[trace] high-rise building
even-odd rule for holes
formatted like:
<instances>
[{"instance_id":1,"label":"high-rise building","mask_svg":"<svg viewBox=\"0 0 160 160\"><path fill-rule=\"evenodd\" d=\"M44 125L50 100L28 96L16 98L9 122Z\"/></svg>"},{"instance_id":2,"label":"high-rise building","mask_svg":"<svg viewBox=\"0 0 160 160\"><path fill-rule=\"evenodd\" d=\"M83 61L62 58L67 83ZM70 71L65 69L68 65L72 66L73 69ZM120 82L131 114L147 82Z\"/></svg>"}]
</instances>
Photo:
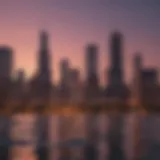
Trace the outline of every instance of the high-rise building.
<instances>
[{"instance_id":1,"label":"high-rise building","mask_svg":"<svg viewBox=\"0 0 160 160\"><path fill-rule=\"evenodd\" d=\"M158 83L158 71L156 69L152 68L147 68L149 69L144 69L142 72L142 78L143 86L149 86L147 87L152 86L159 84Z\"/></svg>"},{"instance_id":2,"label":"high-rise building","mask_svg":"<svg viewBox=\"0 0 160 160\"><path fill-rule=\"evenodd\" d=\"M24 89L25 79L25 71L22 69L21 69L17 71L17 83L19 87L19 89L23 89L22 90Z\"/></svg>"},{"instance_id":3,"label":"high-rise building","mask_svg":"<svg viewBox=\"0 0 160 160\"><path fill-rule=\"evenodd\" d=\"M111 62L110 66L110 70L109 83L115 85L120 84L120 86L123 82L123 70L122 66L123 62L122 63L123 57L123 37L120 32L116 32L111 35L110 46L110 58Z\"/></svg>"},{"instance_id":4,"label":"high-rise building","mask_svg":"<svg viewBox=\"0 0 160 160\"><path fill-rule=\"evenodd\" d=\"M158 106L160 103L159 97L160 93L160 88L158 82L158 71L156 69L152 68L147 68L149 69L143 69L141 73L141 96L142 104L146 105L150 107L155 105Z\"/></svg>"},{"instance_id":5,"label":"high-rise building","mask_svg":"<svg viewBox=\"0 0 160 160\"><path fill-rule=\"evenodd\" d=\"M69 60L67 59L62 59L60 63L60 81L61 85L66 85L67 86L69 82L68 83L69 79L70 67Z\"/></svg>"},{"instance_id":6,"label":"high-rise building","mask_svg":"<svg viewBox=\"0 0 160 160\"><path fill-rule=\"evenodd\" d=\"M139 54L135 56L134 65L134 76L133 85L133 89L132 89L134 94L133 95L133 99L135 103L136 106L145 105L149 106L154 105L158 105L160 104L159 97L160 93L160 89L158 81L158 72L156 68L144 68L142 62L141 57Z\"/></svg>"},{"instance_id":7,"label":"high-rise building","mask_svg":"<svg viewBox=\"0 0 160 160\"><path fill-rule=\"evenodd\" d=\"M19 69L16 74L16 78L13 85L12 96L13 98L19 100L17 99L21 100L25 97L26 87L25 78L25 74L24 70L20 69Z\"/></svg>"},{"instance_id":8,"label":"high-rise building","mask_svg":"<svg viewBox=\"0 0 160 160\"><path fill-rule=\"evenodd\" d=\"M60 96L59 96L62 101L62 99L65 100L69 100L70 94L69 84L70 74L70 67L69 60L67 59L62 59L60 62L60 81L59 92Z\"/></svg>"},{"instance_id":9,"label":"high-rise building","mask_svg":"<svg viewBox=\"0 0 160 160\"><path fill-rule=\"evenodd\" d=\"M38 72L40 80L44 82L45 83L51 83L51 77L50 62L49 48L48 45L48 35L44 30L42 33L41 31L40 38L40 43L39 58L39 65Z\"/></svg>"},{"instance_id":10,"label":"high-rise building","mask_svg":"<svg viewBox=\"0 0 160 160\"><path fill-rule=\"evenodd\" d=\"M77 69L71 69L70 72L70 78L73 83L78 83L80 80L80 71Z\"/></svg>"},{"instance_id":11,"label":"high-rise building","mask_svg":"<svg viewBox=\"0 0 160 160\"><path fill-rule=\"evenodd\" d=\"M82 102L83 96L83 87L80 77L80 71L77 69L70 69L69 84L70 94L70 98L71 102L76 103L80 102L81 100Z\"/></svg>"},{"instance_id":12,"label":"high-rise building","mask_svg":"<svg viewBox=\"0 0 160 160\"><path fill-rule=\"evenodd\" d=\"M10 96L10 93L12 89L11 89L12 87L11 78L13 66L12 58L12 54L13 52L11 48L7 46L1 46L0 49L0 100L1 106L5 103L7 103Z\"/></svg>"},{"instance_id":13,"label":"high-rise building","mask_svg":"<svg viewBox=\"0 0 160 160\"><path fill-rule=\"evenodd\" d=\"M123 64L123 37L121 33L117 32L113 32L111 35L110 44L110 58L111 62L109 70L108 81L108 86L106 92L107 96L114 98L126 98L128 95L127 87L125 85L124 81Z\"/></svg>"},{"instance_id":14,"label":"high-rise building","mask_svg":"<svg viewBox=\"0 0 160 160\"><path fill-rule=\"evenodd\" d=\"M133 99L134 104L136 105L140 105L142 96L142 87L141 89L142 85L141 77L142 67L142 59L140 54L138 53L136 53L136 55L134 59L134 63L133 65L134 69L132 70L134 70L133 77L133 86L132 90L133 94L132 94L134 98Z\"/></svg>"},{"instance_id":15,"label":"high-rise building","mask_svg":"<svg viewBox=\"0 0 160 160\"><path fill-rule=\"evenodd\" d=\"M87 76L88 80L92 75L93 77L93 75L97 77L98 75L98 47L96 45L92 44L91 44L87 46L86 55L86 64Z\"/></svg>"},{"instance_id":16,"label":"high-rise building","mask_svg":"<svg viewBox=\"0 0 160 160\"><path fill-rule=\"evenodd\" d=\"M51 74L50 61L50 57L48 43L48 34L44 31L43 30L40 34L40 48L38 54L38 66L36 76L32 79L31 84L32 88L31 86L32 93L30 94L34 95L34 100L36 97L37 101L40 101L40 103L44 103L49 102L50 98L51 100L52 86Z\"/></svg>"},{"instance_id":17,"label":"high-rise building","mask_svg":"<svg viewBox=\"0 0 160 160\"><path fill-rule=\"evenodd\" d=\"M87 46L86 53L86 94L87 98L97 98L97 97L99 93L99 85L98 68L98 47L96 45L92 44L91 44Z\"/></svg>"},{"instance_id":18,"label":"high-rise building","mask_svg":"<svg viewBox=\"0 0 160 160\"><path fill-rule=\"evenodd\" d=\"M1 46L0 49L0 78L5 78L9 79L11 77L13 66L12 67L13 63L12 60L13 62L12 56L13 52L11 48L6 46Z\"/></svg>"}]
</instances>

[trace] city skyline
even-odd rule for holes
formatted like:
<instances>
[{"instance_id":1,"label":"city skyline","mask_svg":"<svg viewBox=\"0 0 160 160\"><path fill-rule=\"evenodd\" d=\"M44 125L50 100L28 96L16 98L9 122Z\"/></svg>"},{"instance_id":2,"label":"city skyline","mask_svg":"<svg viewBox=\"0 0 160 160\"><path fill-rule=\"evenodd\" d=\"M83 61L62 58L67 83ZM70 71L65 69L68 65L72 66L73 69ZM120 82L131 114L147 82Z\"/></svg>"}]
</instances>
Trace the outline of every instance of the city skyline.
<instances>
[{"instance_id":1,"label":"city skyline","mask_svg":"<svg viewBox=\"0 0 160 160\"><path fill-rule=\"evenodd\" d=\"M87 77L86 67L85 61L87 48L90 46L94 46L97 47L97 60L98 64L97 69L97 73L100 81L100 85L104 86L109 83L108 82L109 75L108 75L105 73L109 71L110 66L112 62L110 57L112 53L111 52L110 43L110 39L113 33L119 32L123 36L123 40L125 39L125 36L118 30L113 30L110 34L107 41L108 45L108 51L106 55L107 58L102 61L106 64L104 64L100 61L102 54L100 51L101 50L101 46L96 43L87 43L83 48L83 59L79 66L77 65L78 66L73 65L72 61L70 60L73 58L65 56L60 58L58 63L56 67L54 64L56 62L52 60L54 60L54 55L56 58L56 54L51 54L53 53L49 44L50 44L51 37L47 31L45 30L43 30L39 31L39 32L39 36L36 37L38 37L45 32L47 33L49 38L48 41L48 50L50 58L51 58L50 61L51 76L52 82L53 83L57 85L61 80L60 69L60 65L63 60L67 60L70 66L70 68L79 70L80 72L82 82L83 80L84 82ZM20 67L15 69L15 53L16 55L14 48L9 45L2 45L1 43L0 47L3 48L7 47L8 48L12 49L13 65L11 66L14 68L12 74L12 78L18 76L19 71L23 72L24 75L26 79L31 79L38 73L39 67L39 53L37 52L34 61L35 68L33 70L30 75L26 74L27 72L27 68L29 67L24 68ZM131 58L131 64L129 70L131 75L133 75L134 68L133 61L137 53L139 53L143 59L144 65L145 66L148 68L158 68L158 65L151 65L151 63L149 63L148 67L146 64L146 57L142 56L145 55L141 52L134 52L134 53ZM123 76L124 80L125 83L130 84L132 83L133 77L134 76L130 76L130 77L131 78L126 80L126 68L125 66L127 61L125 55L125 41L123 41L123 42L122 49L123 47L122 54L124 55L123 58L122 68L124 72ZM38 40L37 51L39 50L41 46L38 44L40 40L41 39L36 39ZM58 76L58 77L55 76L59 75ZM102 68L103 66L103 70Z\"/></svg>"},{"instance_id":2,"label":"city skyline","mask_svg":"<svg viewBox=\"0 0 160 160\"><path fill-rule=\"evenodd\" d=\"M160 0L1 0L0 11L0 18L1 22L0 31L0 138L0 159L7 160L22 159L47 160L51 159L58 160L72 159L87 160L117 160L160 159L160 119L158 115L160 111L160 65L159 61L160 57L160 23L159 19L160 11Z\"/></svg>"},{"instance_id":3,"label":"city skyline","mask_svg":"<svg viewBox=\"0 0 160 160\"><path fill-rule=\"evenodd\" d=\"M159 9L157 4L160 2L156 1L147 1L142 7L139 1L131 2L124 1L120 4L117 0L115 3L94 0L94 1L87 0L87 1L76 2L71 0L63 1L49 1L51 0L43 1L20 1L16 0L13 2L9 2L10 6L6 1L2 3L1 18L2 24L0 32L1 36L0 40L0 44L5 44L11 46L14 50L15 69L23 68L27 71L27 76L31 76L34 71L37 64L36 60L38 52L38 31L44 28L50 34L50 42L49 44L52 55L52 60L53 64L52 69L54 69L54 79L58 80L59 74L57 71L59 70L59 62L62 57L69 57L72 66L81 68L83 74L84 76L84 68L85 46L90 43L96 43L100 48L100 60L101 64L100 69L101 79L104 79L105 66L108 66L109 57L108 40L110 32L116 29L120 31L125 37L124 48L125 46L125 76L127 76L127 81L132 77L132 60L135 52L141 52L145 60L145 65L150 66L148 65L159 67L159 47L158 43L160 38L159 32L159 26L160 26L158 18ZM6 11L8 13L3 16Z\"/></svg>"}]
</instances>

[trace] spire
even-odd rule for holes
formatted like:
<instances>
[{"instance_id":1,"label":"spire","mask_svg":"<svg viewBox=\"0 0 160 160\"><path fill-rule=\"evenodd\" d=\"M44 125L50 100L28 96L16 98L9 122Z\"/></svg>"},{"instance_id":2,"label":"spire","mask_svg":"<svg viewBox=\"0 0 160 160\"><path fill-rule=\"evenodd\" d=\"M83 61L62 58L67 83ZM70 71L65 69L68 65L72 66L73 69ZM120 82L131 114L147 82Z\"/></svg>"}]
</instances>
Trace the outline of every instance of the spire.
<instances>
[{"instance_id":1,"label":"spire","mask_svg":"<svg viewBox=\"0 0 160 160\"><path fill-rule=\"evenodd\" d=\"M48 48L48 33L47 32L43 30L43 31L40 32L40 49L43 50L47 50Z\"/></svg>"},{"instance_id":2,"label":"spire","mask_svg":"<svg viewBox=\"0 0 160 160\"><path fill-rule=\"evenodd\" d=\"M50 70L50 62L48 42L48 33L45 31L41 31L40 34L40 42L39 57L39 73L42 79L44 79L48 81L49 81L51 76L50 73L51 75Z\"/></svg>"}]
</instances>

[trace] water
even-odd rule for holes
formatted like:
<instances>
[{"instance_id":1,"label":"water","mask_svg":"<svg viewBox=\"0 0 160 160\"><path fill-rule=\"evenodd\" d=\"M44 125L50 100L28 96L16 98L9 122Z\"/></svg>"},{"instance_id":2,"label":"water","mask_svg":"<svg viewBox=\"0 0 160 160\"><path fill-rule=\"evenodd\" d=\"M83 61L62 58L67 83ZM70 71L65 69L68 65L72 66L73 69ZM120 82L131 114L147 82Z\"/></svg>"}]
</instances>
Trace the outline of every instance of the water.
<instances>
[{"instance_id":1,"label":"water","mask_svg":"<svg viewBox=\"0 0 160 160\"><path fill-rule=\"evenodd\" d=\"M65 116L61 115L42 116L30 114L31 115L15 115L11 117L0 117L0 148L1 146L0 155L0 159L8 159L12 160L23 159L35 159L33 160L44 159L56 160L63 159L85 159L90 155L90 159L107 160L115 160L126 159L124 160L145 159L147 158L155 160L160 159L160 117L158 114L143 116L135 113L121 114L106 114L102 113L97 115L91 114L77 114Z\"/></svg>"}]
</instances>

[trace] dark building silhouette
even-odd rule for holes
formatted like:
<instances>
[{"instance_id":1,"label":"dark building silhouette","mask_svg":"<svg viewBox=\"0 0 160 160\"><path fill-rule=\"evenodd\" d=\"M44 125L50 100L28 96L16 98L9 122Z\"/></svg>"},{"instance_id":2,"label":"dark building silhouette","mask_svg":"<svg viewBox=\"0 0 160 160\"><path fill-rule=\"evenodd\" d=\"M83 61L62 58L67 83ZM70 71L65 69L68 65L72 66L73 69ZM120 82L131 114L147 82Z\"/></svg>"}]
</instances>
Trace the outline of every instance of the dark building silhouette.
<instances>
[{"instance_id":1,"label":"dark building silhouette","mask_svg":"<svg viewBox=\"0 0 160 160\"><path fill-rule=\"evenodd\" d=\"M38 54L38 65L37 72L33 78L32 77L31 84L31 90L33 97L37 98L38 99L43 103L49 102L50 98L51 98L52 88L52 81L51 76L50 61L51 59L49 51L48 42L48 34L44 31L43 30L40 34L40 48Z\"/></svg>"},{"instance_id":2,"label":"dark building silhouette","mask_svg":"<svg viewBox=\"0 0 160 160\"><path fill-rule=\"evenodd\" d=\"M120 84L120 86L123 82L123 67L122 69L123 61L123 47L122 49L123 45L123 41L122 38L123 38L121 34L117 32L116 32L111 35L110 46L110 54L111 52L110 57L111 61L110 72L110 79L109 79L111 84Z\"/></svg>"},{"instance_id":3,"label":"dark building silhouette","mask_svg":"<svg viewBox=\"0 0 160 160\"><path fill-rule=\"evenodd\" d=\"M38 66L39 66L38 72L40 77L39 77L41 81L48 83L50 83L51 79L50 61L50 57L51 58L49 54L48 38L48 34L44 31L42 33L41 31L40 38L40 43L39 58L39 62Z\"/></svg>"},{"instance_id":4,"label":"dark building silhouette","mask_svg":"<svg viewBox=\"0 0 160 160\"><path fill-rule=\"evenodd\" d=\"M128 94L128 90L126 86L125 87L124 78L123 61L123 36L118 32L114 32L111 34L110 45L110 58L111 62L109 70L108 79L108 86L106 90L106 94L108 97L115 98L127 98Z\"/></svg>"},{"instance_id":5,"label":"dark building silhouette","mask_svg":"<svg viewBox=\"0 0 160 160\"><path fill-rule=\"evenodd\" d=\"M151 106L154 105L160 105L160 99L159 101L160 92L160 88L158 84L158 72L157 70L153 68L148 68L150 69L143 69L141 73L141 78L142 84L141 82L142 86L141 84L142 92L141 91L142 95L142 104Z\"/></svg>"},{"instance_id":6,"label":"dark building silhouette","mask_svg":"<svg viewBox=\"0 0 160 160\"><path fill-rule=\"evenodd\" d=\"M78 102L82 101L83 97L83 86L81 82L80 73L81 72L77 69L70 69L70 73L69 80L70 78L69 82L70 96L70 101L74 103L78 103Z\"/></svg>"},{"instance_id":7,"label":"dark building silhouette","mask_svg":"<svg viewBox=\"0 0 160 160\"><path fill-rule=\"evenodd\" d=\"M142 92L142 88L141 90L142 83L141 79L142 63L142 58L140 54L141 53L136 53L134 60L133 67L134 74L133 72L133 74L132 93L134 105L136 105L136 106L141 104L141 100L142 96L141 98Z\"/></svg>"},{"instance_id":8,"label":"dark building silhouette","mask_svg":"<svg viewBox=\"0 0 160 160\"><path fill-rule=\"evenodd\" d=\"M148 68L150 69L144 69L142 72L142 77L143 85L147 86L152 85L152 86L158 84L158 71L157 70L153 68Z\"/></svg>"},{"instance_id":9,"label":"dark building silhouette","mask_svg":"<svg viewBox=\"0 0 160 160\"><path fill-rule=\"evenodd\" d=\"M9 78L7 79L11 78L12 71L13 67L13 61L12 57L13 51L10 47L5 46L1 46L3 47L0 47L0 78Z\"/></svg>"},{"instance_id":10,"label":"dark building silhouette","mask_svg":"<svg viewBox=\"0 0 160 160\"><path fill-rule=\"evenodd\" d=\"M97 98L99 94L99 85L98 68L98 47L96 45L92 44L91 44L87 46L86 53L86 92L85 92L87 100L88 98L91 99L89 98L93 99L91 98Z\"/></svg>"},{"instance_id":11,"label":"dark building silhouette","mask_svg":"<svg viewBox=\"0 0 160 160\"><path fill-rule=\"evenodd\" d=\"M134 75L133 92L133 96L136 102L136 105L156 105L156 106L160 104L159 96L160 94L160 87L158 81L158 72L156 68L144 68L142 63L142 59L140 55L138 53L135 57L134 64Z\"/></svg>"},{"instance_id":12,"label":"dark building silhouette","mask_svg":"<svg viewBox=\"0 0 160 160\"><path fill-rule=\"evenodd\" d=\"M80 80L80 71L77 69L71 69L70 73L71 71L70 75L71 73L70 79L71 77L72 82L76 82Z\"/></svg>"},{"instance_id":13,"label":"dark building silhouette","mask_svg":"<svg viewBox=\"0 0 160 160\"><path fill-rule=\"evenodd\" d=\"M40 38L40 43L39 60L38 76L39 90L40 88L39 94L40 92L40 97L45 100L47 100L51 98L51 92L52 86L51 77L50 60L51 56L50 58L48 43L48 35L44 30L42 33L41 31Z\"/></svg>"},{"instance_id":14,"label":"dark building silhouette","mask_svg":"<svg viewBox=\"0 0 160 160\"><path fill-rule=\"evenodd\" d=\"M2 104L2 105L6 102L7 102L10 96L11 88L12 85L11 80L13 65L13 61L12 57L13 51L10 47L6 46L1 46L0 49L0 104Z\"/></svg>"},{"instance_id":15,"label":"dark building silhouette","mask_svg":"<svg viewBox=\"0 0 160 160\"><path fill-rule=\"evenodd\" d=\"M19 83L19 84L23 85L25 81L25 71L23 69L19 69L17 72L17 79Z\"/></svg>"},{"instance_id":16,"label":"dark building silhouette","mask_svg":"<svg viewBox=\"0 0 160 160\"><path fill-rule=\"evenodd\" d=\"M69 82L69 78L70 68L69 60L67 59L62 59L60 63L60 81L61 85L63 85L67 86Z\"/></svg>"},{"instance_id":17,"label":"dark building silhouette","mask_svg":"<svg viewBox=\"0 0 160 160\"><path fill-rule=\"evenodd\" d=\"M70 96L69 82L70 80L70 67L69 60L67 59L62 59L60 62L60 80L59 93L61 100L69 100Z\"/></svg>"},{"instance_id":18,"label":"dark building silhouette","mask_svg":"<svg viewBox=\"0 0 160 160\"><path fill-rule=\"evenodd\" d=\"M25 79L25 73L23 69L21 69L17 71L16 78L13 85L13 96L14 98L22 100L24 98L26 86Z\"/></svg>"}]
</instances>

